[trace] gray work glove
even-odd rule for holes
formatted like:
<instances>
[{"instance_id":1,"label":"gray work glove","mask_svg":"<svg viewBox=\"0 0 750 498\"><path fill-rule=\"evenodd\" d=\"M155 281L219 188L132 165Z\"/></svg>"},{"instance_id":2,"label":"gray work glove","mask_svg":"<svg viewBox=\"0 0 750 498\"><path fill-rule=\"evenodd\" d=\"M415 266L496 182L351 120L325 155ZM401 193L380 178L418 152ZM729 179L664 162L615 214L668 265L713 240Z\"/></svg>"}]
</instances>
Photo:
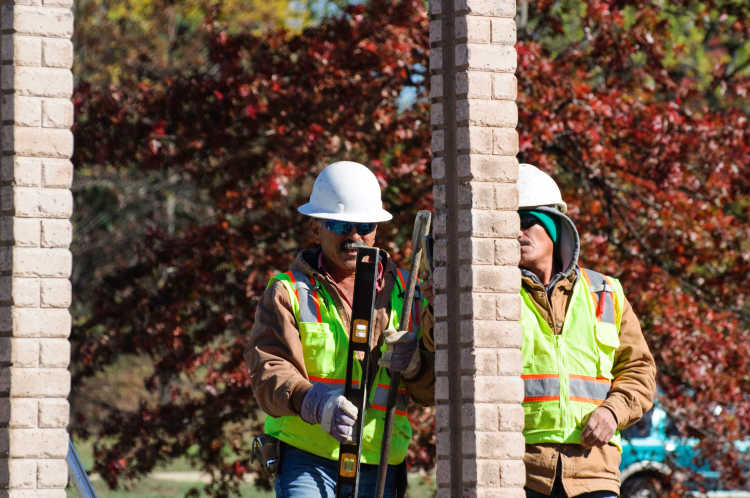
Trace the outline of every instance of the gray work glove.
<instances>
[{"instance_id":1,"label":"gray work glove","mask_svg":"<svg viewBox=\"0 0 750 498\"><path fill-rule=\"evenodd\" d=\"M357 418L358 410L356 406L343 396L340 389L332 389L323 384L314 384L312 388L307 391L301 406L300 417L305 421L311 424L320 424L322 428L339 442L352 442L353 428Z\"/></svg>"},{"instance_id":2,"label":"gray work glove","mask_svg":"<svg viewBox=\"0 0 750 498\"><path fill-rule=\"evenodd\" d=\"M400 372L402 376L408 379L416 376L419 372L421 365L421 358L418 349L417 333L408 331L400 331L390 328L383 331L386 347L386 351L379 361L379 365L384 367L393 372Z\"/></svg>"}]
</instances>

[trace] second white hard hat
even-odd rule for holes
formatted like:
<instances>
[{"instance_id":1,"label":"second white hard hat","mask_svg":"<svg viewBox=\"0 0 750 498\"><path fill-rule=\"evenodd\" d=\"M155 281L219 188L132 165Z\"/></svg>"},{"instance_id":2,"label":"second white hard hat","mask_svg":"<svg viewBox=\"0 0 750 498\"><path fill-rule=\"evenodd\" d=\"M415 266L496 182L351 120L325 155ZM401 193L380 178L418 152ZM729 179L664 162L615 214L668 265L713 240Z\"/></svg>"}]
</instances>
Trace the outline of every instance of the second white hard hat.
<instances>
[{"instance_id":1,"label":"second white hard hat","mask_svg":"<svg viewBox=\"0 0 750 498\"><path fill-rule=\"evenodd\" d=\"M527 209L542 206L553 206L563 213L567 213L567 205L562 199L560 190L556 183L551 176L531 164L521 163L519 166L519 173L517 185L519 196L519 209Z\"/></svg>"},{"instance_id":2,"label":"second white hard hat","mask_svg":"<svg viewBox=\"0 0 750 498\"><path fill-rule=\"evenodd\" d=\"M314 183L309 202L299 207L298 212L316 218L365 223L389 221L393 216L382 208L381 191L377 178L365 165L351 161L339 161L329 165L319 174Z\"/></svg>"}]
</instances>

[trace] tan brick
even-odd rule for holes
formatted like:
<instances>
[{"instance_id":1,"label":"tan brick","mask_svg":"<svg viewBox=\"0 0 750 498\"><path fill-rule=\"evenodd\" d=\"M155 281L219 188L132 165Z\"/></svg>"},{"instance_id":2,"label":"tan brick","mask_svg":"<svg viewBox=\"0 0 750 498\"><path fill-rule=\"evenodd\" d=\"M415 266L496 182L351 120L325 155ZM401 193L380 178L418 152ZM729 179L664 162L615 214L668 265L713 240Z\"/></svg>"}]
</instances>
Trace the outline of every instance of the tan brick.
<instances>
[{"instance_id":1,"label":"tan brick","mask_svg":"<svg viewBox=\"0 0 750 498\"><path fill-rule=\"evenodd\" d=\"M44 217L51 218L68 218L72 215L73 205L73 199L72 192L68 189L43 189L40 193L40 212Z\"/></svg>"},{"instance_id":2,"label":"tan brick","mask_svg":"<svg viewBox=\"0 0 750 498\"><path fill-rule=\"evenodd\" d=\"M519 295L515 293L509 293L505 294L496 294L496 319L503 321L514 321L520 319L521 300Z\"/></svg>"},{"instance_id":3,"label":"tan brick","mask_svg":"<svg viewBox=\"0 0 750 498\"><path fill-rule=\"evenodd\" d=\"M496 402L509 403L514 402L521 403L523 396L523 384L520 377L512 376L477 376L473 381L476 402Z\"/></svg>"},{"instance_id":4,"label":"tan brick","mask_svg":"<svg viewBox=\"0 0 750 498\"><path fill-rule=\"evenodd\" d=\"M432 126L442 126L444 123L444 118L443 105L439 103L432 103L430 111L430 122Z\"/></svg>"},{"instance_id":5,"label":"tan brick","mask_svg":"<svg viewBox=\"0 0 750 498\"><path fill-rule=\"evenodd\" d=\"M507 183L500 183L496 185L494 193L495 195L495 206L499 209L505 209L516 210L518 205L518 191L515 184Z\"/></svg>"},{"instance_id":6,"label":"tan brick","mask_svg":"<svg viewBox=\"0 0 750 498\"><path fill-rule=\"evenodd\" d=\"M10 340L11 348L11 359L13 367L30 368L38 367L39 355L39 345L37 340L24 338L14 338Z\"/></svg>"},{"instance_id":7,"label":"tan brick","mask_svg":"<svg viewBox=\"0 0 750 498\"><path fill-rule=\"evenodd\" d=\"M436 474L437 482L438 486L450 486L452 479L452 471L453 471L450 460L441 460L437 462ZM446 494L443 496L449 497L451 494ZM447 490L448 493L451 490Z\"/></svg>"},{"instance_id":8,"label":"tan brick","mask_svg":"<svg viewBox=\"0 0 750 498\"><path fill-rule=\"evenodd\" d=\"M458 40L466 40L471 43L490 43L491 39L491 21L489 17L473 16L462 16L456 19L455 26L455 38Z\"/></svg>"},{"instance_id":9,"label":"tan brick","mask_svg":"<svg viewBox=\"0 0 750 498\"><path fill-rule=\"evenodd\" d=\"M55 7L70 8L74 5L74 0L43 0L43 5L46 7Z\"/></svg>"},{"instance_id":10,"label":"tan brick","mask_svg":"<svg viewBox=\"0 0 750 498\"><path fill-rule=\"evenodd\" d=\"M478 210L472 211L473 219L472 235L478 237L516 237L520 228L519 221L516 211Z\"/></svg>"},{"instance_id":11,"label":"tan brick","mask_svg":"<svg viewBox=\"0 0 750 498\"><path fill-rule=\"evenodd\" d=\"M456 91L457 97L464 97L474 99L490 99L492 96L492 73L475 71L459 71L456 76Z\"/></svg>"},{"instance_id":12,"label":"tan brick","mask_svg":"<svg viewBox=\"0 0 750 498\"><path fill-rule=\"evenodd\" d=\"M12 280L7 284L12 286L12 297L14 306L21 307L38 307L40 303L40 281L36 278L3 277L3 285L5 285L5 279Z\"/></svg>"},{"instance_id":13,"label":"tan brick","mask_svg":"<svg viewBox=\"0 0 750 498\"><path fill-rule=\"evenodd\" d=\"M493 131L493 142L492 153L496 155L507 156L515 156L518 152L518 132L513 128L495 128ZM505 101L497 101L501 103Z\"/></svg>"},{"instance_id":14,"label":"tan brick","mask_svg":"<svg viewBox=\"0 0 750 498\"><path fill-rule=\"evenodd\" d=\"M436 432L450 432L451 427L450 422L450 404L437 404L435 407L434 417L435 421Z\"/></svg>"},{"instance_id":15,"label":"tan brick","mask_svg":"<svg viewBox=\"0 0 750 498\"><path fill-rule=\"evenodd\" d=\"M18 66L14 66L13 71L7 70L5 66L3 68L3 83L8 90L14 89L19 95L26 96L34 96L60 98L68 98L72 95L73 87L73 77L70 69Z\"/></svg>"},{"instance_id":16,"label":"tan brick","mask_svg":"<svg viewBox=\"0 0 750 498\"><path fill-rule=\"evenodd\" d=\"M438 376L435 380L435 398L436 402L441 401L449 401L450 397L449 378L445 376ZM438 356L447 355L447 352L443 350L436 350L436 362Z\"/></svg>"},{"instance_id":17,"label":"tan brick","mask_svg":"<svg viewBox=\"0 0 750 498\"><path fill-rule=\"evenodd\" d=\"M14 187L12 196L13 208L16 216L25 217L38 218L40 215L40 193L38 188L22 187Z\"/></svg>"},{"instance_id":18,"label":"tan brick","mask_svg":"<svg viewBox=\"0 0 750 498\"><path fill-rule=\"evenodd\" d=\"M475 421L475 429L478 431L497 431L499 426L499 416L497 406L496 404L477 403L472 406L474 406L476 423Z\"/></svg>"},{"instance_id":19,"label":"tan brick","mask_svg":"<svg viewBox=\"0 0 750 498\"><path fill-rule=\"evenodd\" d=\"M443 47L436 47L430 50L429 57L429 71L438 71L442 70L443 60Z\"/></svg>"},{"instance_id":20,"label":"tan brick","mask_svg":"<svg viewBox=\"0 0 750 498\"><path fill-rule=\"evenodd\" d=\"M73 137L70 130L63 129L41 128L31 128L3 126L3 135L5 152L14 152L21 155L32 156L46 156L60 158L70 158L73 151Z\"/></svg>"},{"instance_id":21,"label":"tan brick","mask_svg":"<svg viewBox=\"0 0 750 498\"><path fill-rule=\"evenodd\" d=\"M525 494L521 488L525 485L526 477L525 467L522 460L504 460L500 462L499 474L500 472L500 482L502 486L509 487L516 487L515 494L508 494L503 496L525 498Z\"/></svg>"},{"instance_id":22,"label":"tan brick","mask_svg":"<svg viewBox=\"0 0 750 498\"><path fill-rule=\"evenodd\" d=\"M44 460L39 462L38 467L38 479L37 484L39 488L63 488L66 486L68 479L68 471L66 462L63 458L56 460Z\"/></svg>"},{"instance_id":23,"label":"tan brick","mask_svg":"<svg viewBox=\"0 0 750 498\"><path fill-rule=\"evenodd\" d=\"M445 177L445 159L441 157L437 157L432 159L431 164L431 170L433 179L437 180L441 179ZM444 206L439 206L438 204L437 208L444 208Z\"/></svg>"},{"instance_id":24,"label":"tan brick","mask_svg":"<svg viewBox=\"0 0 750 498\"><path fill-rule=\"evenodd\" d=\"M517 124L518 118L516 105L514 101L498 100L468 99L465 105L457 105L456 118L458 122L467 122L471 125L481 126L504 127L510 127L514 128Z\"/></svg>"},{"instance_id":25,"label":"tan brick","mask_svg":"<svg viewBox=\"0 0 750 498\"><path fill-rule=\"evenodd\" d=\"M457 12L463 11L478 15L503 17L510 18L514 18L516 14L516 5L515 0L455 0L455 8Z\"/></svg>"},{"instance_id":26,"label":"tan brick","mask_svg":"<svg viewBox=\"0 0 750 498\"><path fill-rule=\"evenodd\" d=\"M433 130L431 137L431 149L435 154L443 152L445 149L445 134L443 130Z\"/></svg>"},{"instance_id":27,"label":"tan brick","mask_svg":"<svg viewBox=\"0 0 750 498\"><path fill-rule=\"evenodd\" d=\"M74 115L74 110L72 102L68 99L45 99L42 104L42 126L50 128L67 128L72 127Z\"/></svg>"},{"instance_id":28,"label":"tan brick","mask_svg":"<svg viewBox=\"0 0 750 498\"><path fill-rule=\"evenodd\" d=\"M39 363L41 368L67 368L70 362L70 342L66 339L47 339L40 342L40 356Z\"/></svg>"},{"instance_id":29,"label":"tan brick","mask_svg":"<svg viewBox=\"0 0 750 498\"><path fill-rule=\"evenodd\" d=\"M523 365L523 361L520 349L516 348L503 348L497 351L497 364L498 366L497 373L501 375L521 375Z\"/></svg>"},{"instance_id":30,"label":"tan brick","mask_svg":"<svg viewBox=\"0 0 750 498\"><path fill-rule=\"evenodd\" d=\"M497 407L499 422L499 430L509 432L521 432L524 427L524 413L522 405L518 404L503 404L499 405L492 405Z\"/></svg>"},{"instance_id":31,"label":"tan brick","mask_svg":"<svg viewBox=\"0 0 750 498\"><path fill-rule=\"evenodd\" d=\"M522 434L505 432L476 432L477 454L483 458L496 459L505 459L522 458L525 450L525 442Z\"/></svg>"},{"instance_id":32,"label":"tan brick","mask_svg":"<svg viewBox=\"0 0 750 498\"><path fill-rule=\"evenodd\" d=\"M505 266L501 267L489 266L472 266L469 270L460 272L459 283L462 288L473 287L473 291L484 292L512 292L519 289L520 275L520 270L516 267L511 267Z\"/></svg>"},{"instance_id":33,"label":"tan brick","mask_svg":"<svg viewBox=\"0 0 750 498\"><path fill-rule=\"evenodd\" d=\"M36 487L37 477L37 462L34 460L18 459L12 458L10 459L4 459L0 460L0 465L3 469L8 468L3 473L7 472L8 476L3 476L2 482L10 488L23 489L30 489Z\"/></svg>"},{"instance_id":34,"label":"tan brick","mask_svg":"<svg viewBox=\"0 0 750 498\"><path fill-rule=\"evenodd\" d=\"M70 410L69 403L66 399L56 398L51 398L47 399L43 399L39 401L39 428L66 428L69 422L69 412Z\"/></svg>"},{"instance_id":35,"label":"tan brick","mask_svg":"<svg viewBox=\"0 0 750 498\"><path fill-rule=\"evenodd\" d=\"M495 186L493 183L483 182L471 182L471 207L475 209L492 209L496 207L496 201Z\"/></svg>"},{"instance_id":36,"label":"tan brick","mask_svg":"<svg viewBox=\"0 0 750 498\"><path fill-rule=\"evenodd\" d=\"M492 129L488 128L473 126L459 126L456 131L456 136L457 150L467 152L474 154L492 154Z\"/></svg>"},{"instance_id":37,"label":"tan brick","mask_svg":"<svg viewBox=\"0 0 750 498\"><path fill-rule=\"evenodd\" d=\"M443 74L430 75L430 99L439 99L443 97Z\"/></svg>"},{"instance_id":38,"label":"tan brick","mask_svg":"<svg viewBox=\"0 0 750 498\"><path fill-rule=\"evenodd\" d=\"M66 249L13 248L12 268L14 276L29 277L35 276L48 277L69 277L71 273L72 263L72 259L70 251Z\"/></svg>"},{"instance_id":39,"label":"tan brick","mask_svg":"<svg viewBox=\"0 0 750 498\"><path fill-rule=\"evenodd\" d=\"M8 426L12 428L33 428L37 427L37 423L38 403L36 399L9 398L9 402L7 406L9 407L9 413ZM10 389L13 390L13 385Z\"/></svg>"},{"instance_id":40,"label":"tan brick","mask_svg":"<svg viewBox=\"0 0 750 498\"><path fill-rule=\"evenodd\" d=\"M42 106L41 99L36 97L24 97L7 94L2 96L2 111L3 121L7 123L11 122L19 126L34 127L41 126L42 118Z\"/></svg>"},{"instance_id":41,"label":"tan brick","mask_svg":"<svg viewBox=\"0 0 750 498\"><path fill-rule=\"evenodd\" d=\"M472 256L470 262L479 265L489 265L493 264L494 256L494 245L492 239L472 237L468 240Z\"/></svg>"},{"instance_id":42,"label":"tan brick","mask_svg":"<svg viewBox=\"0 0 750 498\"><path fill-rule=\"evenodd\" d=\"M472 317L478 320L491 320L495 319L496 309L496 300L494 294L486 294L467 292L462 292L460 298L460 314L464 317Z\"/></svg>"},{"instance_id":43,"label":"tan brick","mask_svg":"<svg viewBox=\"0 0 750 498\"><path fill-rule=\"evenodd\" d=\"M70 312L66 309L52 308L15 308L13 311L13 324L14 334L18 337L36 337L65 338L69 336L71 324Z\"/></svg>"},{"instance_id":44,"label":"tan brick","mask_svg":"<svg viewBox=\"0 0 750 498\"><path fill-rule=\"evenodd\" d=\"M40 220L35 218L23 218L13 217L13 238L16 246L21 247L39 247L40 243Z\"/></svg>"},{"instance_id":45,"label":"tan brick","mask_svg":"<svg viewBox=\"0 0 750 498\"><path fill-rule=\"evenodd\" d=\"M511 73L496 73L492 75L493 80L492 83L492 95L494 99L516 100L517 96L517 80L515 75Z\"/></svg>"},{"instance_id":46,"label":"tan brick","mask_svg":"<svg viewBox=\"0 0 750 498\"><path fill-rule=\"evenodd\" d=\"M12 19L12 25L7 27L5 18L3 24L3 29L13 28L17 33L50 37L70 38L73 32L73 14L69 9L53 8L49 7L45 8L21 6L15 6Z\"/></svg>"},{"instance_id":47,"label":"tan brick","mask_svg":"<svg viewBox=\"0 0 750 498\"><path fill-rule=\"evenodd\" d=\"M472 155L459 155L457 159L457 170L458 176L463 178L470 177L479 180L507 182L516 180L518 173L518 164L515 157L504 157L489 155L470 154Z\"/></svg>"},{"instance_id":48,"label":"tan brick","mask_svg":"<svg viewBox=\"0 0 750 498\"><path fill-rule=\"evenodd\" d=\"M22 490L8 490L7 494L2 498L67 498L66 490L61 488L59 489L44 489Z\"/></svg>"},{"instance_id":49,"label":"tan brick","mask_svg":"<svg viewBox=\"0 0 750 498\"><path fill-rule=\"evenodd\" d=\"M429 26L429 41L431 44L440 42L442 39L442 20L439 19L435 20L431 20Z\"/></svg>"},{"instance_id":50,"label":"tan brick","mask_svg":"<svg viewBox=\"0 0 750 498\"><path fill-rule=\"evenodd\" d=\"M72 67L73 63L73 45L71 41L67 39L56 39L48 38L43 41L42 48L42 62L44 66L49 67L64 68L68 69Z\"/></svg>"},{"instance_id":51,"label":"tan brick","mask_svg":"<svg viewBox=\"0 0 750 498\"><path fill-rule=\"evenodd\" d=\"M465 372L471 372L480 375L496 375L498 372L498 356L496 350L486 349L481 349L467 350L465 349L461 351L461 370Z\"/></svg>"},{"instance_id":52,"label":"tan brick","mask_svg":"<svg viewBox=\"0 0 750 498\"><path fill-rule=\"evenodd\" d=\"M47 248L68 248L72 242L72 226L69 220L65 219L44 219L42 223L41 246Z\"/></svg>"},{"instance_id":53,"label":"tan brick","mask_svg":"<svg viewBox=\"0 0 750 498\"><path fill-rule=\"evenodd\" d=\"M516 45L516 25L514 19L502 18L493 18L491 25L491 40L493 44L512 45Z\"/></svg>"},{"instance_id":54,"label":"tan brick","mask_svg":"<svg viewBox=\"0 0 750 498\"><path fill-rule=\"evenodd\" d=\"M70 374L66 369L58 368L19 368L11 367L11 391L12 395L22 397L66 397L70 390Z\"/></svg>"},{"instance_id":55,"label":"tan brick","mask_svg":"<svg viewBox=\"0 0 750 498\"><path fill-rule=\"evenodd\" d=\"M473 320L471 329L472 335L469 340L473 339L474 347L494 347L498 348L505 347L521 347L522 337L520 326L518 322L514 321Z\"/></svg>"},{"instance_id":56,"label":"tan brick","mask_svg":"<svg viewBox=\"0 0 750 498\"><path fill-rule=\"evenodd\" d=\"M498 488L482 488L477 490L476 498L526 498L526 494L524 488L515 488L502 487ZM500 462L500 466L502 467L503 462ZM501 477L501 483L503 482Z\"/></svg>"},{"instance_id":57,"label":"tan brick","mask_svg":"<svg viewBox=\"0 0 750 498\"><path fill-rule=\"evenodd\" d=\"M32 37L9 34L4 34L2 37L2 61L8 63L13 63L20 66L37 66L41 65L42 57L42 40L37 37Z\"/></svg>"},{"instance_id":58,"label":"tan brick","mask_svg":"<svg viewBox=\"0 0 750 498\"><path fill-rule=\"evenodd\" d=\"M514 47L502 45L493 45L470 43L458 43L455 48L455 58L457 67L467 66L471 70L496 71L513 73L516 69L516 52Z\"/></svg>"},{"instance_id":59,"label":"tan brick","mask_svg":"<svg viewBox=\"0 0 750 498\"><path fill-rule=\"evenodd\" d=\"M63 458L67 455L68 439L68 433L63 429L10 429L10 455L14 457L23 458L33 457L46 458Z\"/></svg>"},{"instance_id":60,"label":"tan brick","mask_svg":"<svg viewBox=\"0 0 750 498\"><path fill-rule=\"evenodd\" d=\"M6 181L10 180L14 182L16 186L38 186L41 184L42 172L42 161L37 158L31 158L16 156L7 156L2 159L2 171L3 169L2 179Z\"/></svg>"},{"instance_id":61,"label":"tan brick","mask_svg":"<svg viewBox=\"0 0 750 498\"><path fill-rule=\"evenodd\" d=\"M520 259L520 246L517 239L505 238L507 239L495 239L494 248L494 264L508 266L516 266Z\"/></svg>"},{"instance_id":62,"label":"tan brick","mask_svg":"<svg viewBox=\"0 0 750 498\"><path fill-rule=\"evenodd\" d=\"M54 159L46 158L42 160L43 172L43 186L50 188L71 188L73 177L73 170L72 161L65 159Z\"/></svg>"},{"instance_id":63,"label":"tan brick","mask_svg":"<svg viewBox=\"0 0 750 498\"><path fill-rule=\"evenodd\" d=\"M71 303L71 282L67 279L41 279L41 307L68 308Z\"/></svg>"},{"instance_id":64,"label":"tan brick","mask_svg":"<svg viewBox=\"0 0 750 498\"><path fill-rule=\"evenodd\" d=\"M445 212L438 211L434 214L432 223L433 233L434 237L438 237L446 234L447 226L447 217Z\"/></svg>"}]
</instances>

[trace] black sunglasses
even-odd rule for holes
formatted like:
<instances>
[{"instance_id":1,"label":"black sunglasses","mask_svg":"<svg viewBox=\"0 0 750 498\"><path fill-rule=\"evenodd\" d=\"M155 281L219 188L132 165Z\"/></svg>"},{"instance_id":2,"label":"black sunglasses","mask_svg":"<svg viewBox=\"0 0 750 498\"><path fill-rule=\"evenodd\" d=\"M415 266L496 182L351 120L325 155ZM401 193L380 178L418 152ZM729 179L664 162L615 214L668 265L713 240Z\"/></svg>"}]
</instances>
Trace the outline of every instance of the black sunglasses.
<instances>
[{"instance_id":1,"label":"black sunglasses","mask_svg":"<svg viewBox=\"0 0 750 498\"><path fill-rule=\"evenodd\" d=\"M376 227L377 223L355 223L336 220L325 220L324 223L327 229L339 235L344 235L348 234L352 231L353 227L359 235L366 235L374 231Z\"/></svg>"},{"instance_id":2,"label":"black sunglasses","mask_svg":"<svg viewBox=\"0 0 750 498\"><path fill-rule=\"evenodd\" d=\"M532 226L541 222L537 217L531 214L527 213L519 213L520 219L520 225L522 230L525 230Z\"/></svg>"}]
</instances>

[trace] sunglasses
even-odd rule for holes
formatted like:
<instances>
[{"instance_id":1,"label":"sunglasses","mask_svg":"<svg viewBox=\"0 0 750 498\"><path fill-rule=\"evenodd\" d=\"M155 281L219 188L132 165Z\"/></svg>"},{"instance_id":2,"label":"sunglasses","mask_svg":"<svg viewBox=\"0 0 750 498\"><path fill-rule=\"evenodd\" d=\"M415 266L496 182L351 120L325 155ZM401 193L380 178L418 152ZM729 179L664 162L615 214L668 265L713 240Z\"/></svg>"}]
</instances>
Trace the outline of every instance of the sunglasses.
<instances>
[{"instance_id":1,"label":"sunglasses","mask_svg":"<svg viewBox=\"0 0 750 498\"><path fill-rule=\"evenodd\" d=\"M359 235L366 235L374 231L376 227L377 223L355 223L336 220L326 220L324 223L327 229L339 235L344 235L348 234L352 231L353 227Z\"/></svg>"},{"instance_id":2,"label":"sunglasses","mask_svg":"<svg viewBox=\"0 0 750 498\"><path fill-rule=\"evenodd\" d=\"M525 230L534 225L540 223L540 220L536 216L526 213L519 213L520 219L520 225L522 230Z\"/></svg>"}]
</instances>

